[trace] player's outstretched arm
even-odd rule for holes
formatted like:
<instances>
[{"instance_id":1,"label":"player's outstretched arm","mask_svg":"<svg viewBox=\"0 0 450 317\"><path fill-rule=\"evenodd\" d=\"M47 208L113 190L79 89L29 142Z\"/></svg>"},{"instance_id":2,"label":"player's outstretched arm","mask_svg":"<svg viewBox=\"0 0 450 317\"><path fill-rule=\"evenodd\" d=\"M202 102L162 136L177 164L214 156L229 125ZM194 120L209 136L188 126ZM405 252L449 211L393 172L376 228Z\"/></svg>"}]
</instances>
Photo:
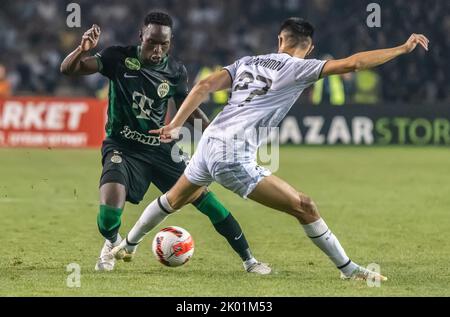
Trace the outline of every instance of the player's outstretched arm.
<instances>
[{"instance_id":1,"label":"player's outstretched arm","mask_svg":"<svg viewBox=\"0 0 450 317\"><path fill-rule=\"evenodd\" d=\"M323 68L321 77L323 77L334 74L342 74L375 67L383 64L401 55L409 53L415 49L418 44L428 51L428 45L429 41L423 34L412 34L406 42L399 46L391 48L368 51L358 53L343 59L333 60L327 61Z\"/></svg>"},{"instance_id":2,"label":"player's outstretched arm","mask_svg":"<svg viewBox=\"0 0 450 317\"><path fill-rule=\"evenodd\" d=\"M160 134L161 140L168 142L178 137L178 133L180 129L192 113L198 108L201 103L207 99L210 93L220 90L226 89L231 87L232 81L228 71L222 70L214 73L205 79L200 81L195 85L182 104L175 116L170 123L170 124L159 129L148 131L152 133Z\"/></svg>"},{"instance_id":3,"label":"player's outstretched arm","mask_svg":"<svg viewBox=\"0 0 450 317\"><path fill-rule=\"evenodd\" d=\"M99 27L94 24L90 29L85 32L82 38L80 45L72 52L65 58L61 65L60 70L62 74L69 75L87 75L95 73L99 71L99 67L95 56L82 56L87 52L92 49L96 47L98 43L101 31Z\"/></svg>"}]
</instances>

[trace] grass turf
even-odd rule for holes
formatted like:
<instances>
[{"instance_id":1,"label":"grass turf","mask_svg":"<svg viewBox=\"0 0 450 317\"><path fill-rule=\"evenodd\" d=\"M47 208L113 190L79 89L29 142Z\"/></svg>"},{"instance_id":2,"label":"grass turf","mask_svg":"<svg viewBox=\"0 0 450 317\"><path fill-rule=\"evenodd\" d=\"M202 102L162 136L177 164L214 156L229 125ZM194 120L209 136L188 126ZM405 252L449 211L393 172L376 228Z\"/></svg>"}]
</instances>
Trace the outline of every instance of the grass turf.
<instances>
[{"instance_id":1,"label":"grass turf","mask_svg":"<svg viewBox=\"0 0 450 317\"><path fill-rule=\"evenodd\" d=\"M257 258L271 264L276 272L268 277L245 274L239 259L221 236L215 233L207 218L190 206L169 218L163 225L178 225L190 231L196 241L196 250L190 262L181 268L165 268L154 259L150 249L153 232L139 248L135 261L131 263L118 263L113 273L95 273L93 268L103 242L97 231L96 222L98 192L97 187L100 170L100 154L98 150L58 150L0 149L0 213L2 253L0 260L0 296L267 296L450 296L450 242L449 220L450 192L450 150L443 148L373 147L282 147L280 168L276 174L315 199L324 218L352 259L361 264L377 263L390 280L379 287L368 287L365 283L340 281L337 271L329 261L305 236L297 222L291 217L242 199L217 185L211 187L239 221ZM121 234L131 228L145 206L158 192L152 186L144 201L138 206L126 204ZM66 266L74 262L81 266L81 288L68 288Z\"/></svg>"}]
</instances>

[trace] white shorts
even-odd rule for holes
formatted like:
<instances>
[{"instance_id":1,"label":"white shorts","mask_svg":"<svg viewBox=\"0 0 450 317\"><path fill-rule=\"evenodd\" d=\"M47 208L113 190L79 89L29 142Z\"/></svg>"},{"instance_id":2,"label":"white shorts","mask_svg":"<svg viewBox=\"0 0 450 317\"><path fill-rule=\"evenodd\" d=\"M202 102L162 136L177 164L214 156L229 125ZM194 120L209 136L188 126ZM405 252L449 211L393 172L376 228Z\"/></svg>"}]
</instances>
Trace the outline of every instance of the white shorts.
<instances>
[{"instance_id":1,"label":"white shorts","mask_svg":"<svg viewBox=\"0 0 450 317\"><path fill-rule=\"evenodd\" d=\"M184 172L185 175L190 182L199 186L208 186L214 181L244 198L248 196L262 179L267 176L271 175L270 171L258 165L252 154L248 153L230 153L230 149L226 149L225 144L222 140L204 136L200 141L196 150Z\"/></svg>"}]
</instances>

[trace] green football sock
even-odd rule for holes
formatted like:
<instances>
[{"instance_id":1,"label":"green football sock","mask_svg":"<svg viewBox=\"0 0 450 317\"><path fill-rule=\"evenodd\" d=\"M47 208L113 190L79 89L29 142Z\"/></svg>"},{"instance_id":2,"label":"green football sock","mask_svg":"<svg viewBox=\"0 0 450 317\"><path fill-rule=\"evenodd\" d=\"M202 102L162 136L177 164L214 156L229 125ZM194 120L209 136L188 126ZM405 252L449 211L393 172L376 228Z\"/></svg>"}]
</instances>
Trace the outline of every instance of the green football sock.
<instances>
[{"instance_id":1,"label":"green football sock","mask_svg":"<svg viewBox=\"0 0 450 317\"><path fill-rule=\"evenodd\" d=\"M228 242L235 251L240 256L243 261L253 258L246 238L238 222L232 215L220 202L212 192L208 192L201 197L200 200L194 203L197 209L209 217L217 232L227 239Z\"/></svg>"},{"instance_id":2,"label":"green football sock","mask_svg":"<svg viewBox=\"0 0 450 317\"><path fill-rule=\"evenodd\" d=\"M122 208L115 208L110 206L104 205L100 205L99 211L97 219L98 228L103 237L113 243L117 240L117 236L121 223L121 217L123 210Z\"/></svg>"}]
</instances>

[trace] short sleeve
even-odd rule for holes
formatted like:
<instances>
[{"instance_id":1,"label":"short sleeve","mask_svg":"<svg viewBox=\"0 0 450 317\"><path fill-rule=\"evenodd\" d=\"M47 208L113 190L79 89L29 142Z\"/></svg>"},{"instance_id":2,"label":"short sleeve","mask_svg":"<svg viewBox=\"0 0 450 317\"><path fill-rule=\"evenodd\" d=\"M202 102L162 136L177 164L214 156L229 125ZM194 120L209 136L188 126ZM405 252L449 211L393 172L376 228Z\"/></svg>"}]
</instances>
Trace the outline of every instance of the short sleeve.
<instances>
[{"instance_id":1,"label":"short sleeve","mask_svg":"<svg viewBox=\"0 0 450 317\"><path fill-rule=\"evenodd\" d=\"M175 91L175 97L180 98L186 98L189 93L189 87L187 71L186 67L183 64L181 67L181 71L180 78L178 81L177 87Z\"/></svg>"},{"instance_id":2,"label":"short sleeve","mask_svg":"<svg viewBox=\"0 0 450 317\"><path fill-rule=\"evenodd\" d=\"M301 84L309 85L313 83L319 79L322 71L323 67L327 61L326 60L308 59L304 59L296 63L295 74L295 81L303 83Z\"/></svg>"},{"instance_id":3,"label":"short sleeve","mask_svg":"<svg viewBox=\"0 0 450 317\"><path fill-rule=\"evenodd\" d=\"M115 72L115 70L118 64L118 57L119 53L117 47L113 46L106 48L99 52L95 54L99 68L99 72L105 76L109 78L112 78Z\"/></svg>"},{"instance_id":4,"label":"short sleeve","mask_svg":"<svg viewBox=\"0 0 450 317\"><path fill-rule=\"evenodd\" d=\"M176 104L180 103L180 105L187 96L189 92L188 76L186 67L183 64L181 67L181 72L175 92L174 97Z\"/></svg>"},{"instance_id":5,"label":"short sleeve","mask_svg":"<svg viewBox=\"0 0 450 317\"><path fill-rule=\"evenodd\" d=\"M240 65L250 59L249 55L236 61L232 64L224 67L225 70L227 70L231 77L232 81L234 81L238 69Z\"/></svg>"}]
</instances>

